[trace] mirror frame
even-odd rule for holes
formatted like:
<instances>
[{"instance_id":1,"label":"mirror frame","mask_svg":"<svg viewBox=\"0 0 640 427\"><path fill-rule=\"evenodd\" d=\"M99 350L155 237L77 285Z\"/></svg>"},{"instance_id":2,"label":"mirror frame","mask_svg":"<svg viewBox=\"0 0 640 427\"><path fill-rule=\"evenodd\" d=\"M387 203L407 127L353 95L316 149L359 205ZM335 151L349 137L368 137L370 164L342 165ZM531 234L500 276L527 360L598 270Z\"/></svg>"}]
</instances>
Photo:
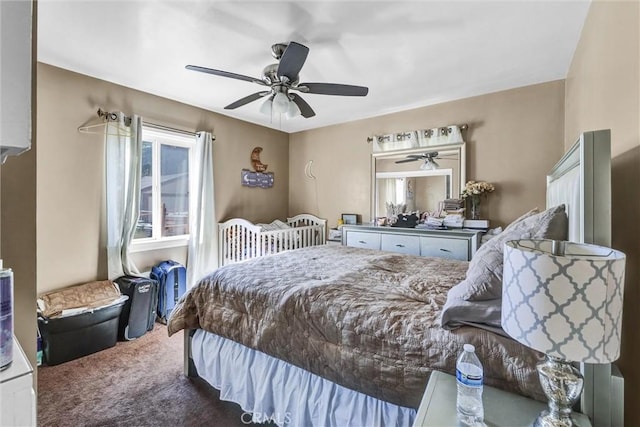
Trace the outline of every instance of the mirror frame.
<instances>
[{"instance_id":1,"label":"mirror frame","mask_svg":"<svg viewBox=\"0 0 640 427\"><path fill-rule=\"evenodd\" d=\"M396 157L400 155L419 154L431 151L457 151L459 158L458 164L459 168L459 175L460 182L459 194L461 194L465 187L466 181L466 145L463 141L462 143L422 147L417 149L391 151L371 153L371 183L370 206L370 220L375 224L376 216L377 196L376 159L386 159ZM452 192L455 192L456 188L452 188Z\"/></svg>"}]
</instances>

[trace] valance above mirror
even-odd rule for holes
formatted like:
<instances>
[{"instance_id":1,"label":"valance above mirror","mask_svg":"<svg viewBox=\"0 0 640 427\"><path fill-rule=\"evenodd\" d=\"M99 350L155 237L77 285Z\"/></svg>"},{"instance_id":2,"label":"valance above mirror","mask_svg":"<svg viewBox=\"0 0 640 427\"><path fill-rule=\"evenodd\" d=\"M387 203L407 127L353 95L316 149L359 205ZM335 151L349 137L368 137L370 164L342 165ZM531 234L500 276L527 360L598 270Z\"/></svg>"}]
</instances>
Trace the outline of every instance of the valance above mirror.
<instances>
[{"instance_id":1,"label":"valance above mirror","mask_svg":"<svg viewBox=\"0 0 640 427\"><path fill-rule=\"evenodd\" d=\"M375 135L368 138L368 142L372 143L372 150L374 153L395 151L400 150L407 150L425 147L432 147L464 143L462 132L468 128L468 124L450 125L442 127L428 129L409 131L383 135Z\"/></svg>"}]
</instances>

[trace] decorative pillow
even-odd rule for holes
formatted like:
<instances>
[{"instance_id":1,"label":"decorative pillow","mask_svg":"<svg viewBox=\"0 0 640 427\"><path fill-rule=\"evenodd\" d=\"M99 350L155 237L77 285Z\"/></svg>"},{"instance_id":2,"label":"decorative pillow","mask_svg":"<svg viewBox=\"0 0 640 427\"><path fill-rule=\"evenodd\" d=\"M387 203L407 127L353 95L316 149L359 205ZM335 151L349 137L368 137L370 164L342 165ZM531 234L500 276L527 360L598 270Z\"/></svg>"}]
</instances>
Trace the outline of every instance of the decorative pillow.
<instances>
[{"instance_id":1,"label":"decorative pillow","mask_svg":"<svg viewBox=\"0 0 640 427\"><path fill-rule=\"evenodd\" d=\"M521 239L542 239L567 240L568 222L564 205L559 205L539 213L535 210L529 211L509 225L504 231L480 247L470 262L467 272L466 279L455 286L449 291L448 298L460 299L468 301L479 301L502 298L503 245L507 241Z\"/></svg>"},{"instance_id":2,"label":"decorative pillow","mask_svg":"<svg viewBox=\"0 0 640 427\"><path fill-rule=\"evenodd\" d=\"M262 228L260 229L263 231L270 231L293 228L286 223L280 220L277 219L275 220L268 224L261 223L257 224L255 224Z\"/></svg>"},{"instance_id":3,"label":"decorative pillow","mask_svg":"<svg viewBox=\"0 0 640 427\"><path fill-rule=\"evenodd\" d=\"M515 224L517 224L529 217L539 213L539 209L538 208L534 208L529 211L523 214L519 217L510 223L506 228L507 229Z\"/></svg>"}]
</instances>

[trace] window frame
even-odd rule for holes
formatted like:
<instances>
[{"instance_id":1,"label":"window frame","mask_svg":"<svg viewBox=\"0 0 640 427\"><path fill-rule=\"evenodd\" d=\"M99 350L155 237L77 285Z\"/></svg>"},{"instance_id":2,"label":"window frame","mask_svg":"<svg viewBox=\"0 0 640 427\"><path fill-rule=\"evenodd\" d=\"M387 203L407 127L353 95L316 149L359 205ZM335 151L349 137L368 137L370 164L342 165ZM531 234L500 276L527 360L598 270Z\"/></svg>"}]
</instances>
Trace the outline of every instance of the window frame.
<instances>
[{"instance_id":1,"label":"window frame","mask_svg":"<svg viewBox=\"0 0 640 427\"><path fill-rule=\"evenodd\" d=\"M162 145L188 148L189 198L189 220L193 212L193 204L192 197L194 185L194 177L193 170L195 162L195 138L167 130L161 130L142 124L142 142L152 142L152 237L133 238L130 247L130 253L187 246L190 234L162 237L162 209L161 186L161 163L160 154Z\"/></svg>"}]
</instances>

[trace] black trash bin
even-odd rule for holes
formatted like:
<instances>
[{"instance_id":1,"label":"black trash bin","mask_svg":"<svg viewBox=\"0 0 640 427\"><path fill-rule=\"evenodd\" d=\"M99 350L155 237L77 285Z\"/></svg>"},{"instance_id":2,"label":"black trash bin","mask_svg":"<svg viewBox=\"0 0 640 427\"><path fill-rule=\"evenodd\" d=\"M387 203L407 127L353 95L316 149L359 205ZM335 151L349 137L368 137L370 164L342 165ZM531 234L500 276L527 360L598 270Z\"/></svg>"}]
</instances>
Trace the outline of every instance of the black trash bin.
<instances>
[{"instance_id":1,"label":"black trash bin","mask_svg":"<svg viewBox=\"0 0 640 427\"><path fill-rule=\"evenodd\" d=\"M128 297L121 294L117 285L110 281L100 281L66 288L43 295L38 299L38 325L42 337L44 360L47 365L56 365L106 349L115 345L117 341L118 325L119 316Z\"/></svg>"}]
</instances>

